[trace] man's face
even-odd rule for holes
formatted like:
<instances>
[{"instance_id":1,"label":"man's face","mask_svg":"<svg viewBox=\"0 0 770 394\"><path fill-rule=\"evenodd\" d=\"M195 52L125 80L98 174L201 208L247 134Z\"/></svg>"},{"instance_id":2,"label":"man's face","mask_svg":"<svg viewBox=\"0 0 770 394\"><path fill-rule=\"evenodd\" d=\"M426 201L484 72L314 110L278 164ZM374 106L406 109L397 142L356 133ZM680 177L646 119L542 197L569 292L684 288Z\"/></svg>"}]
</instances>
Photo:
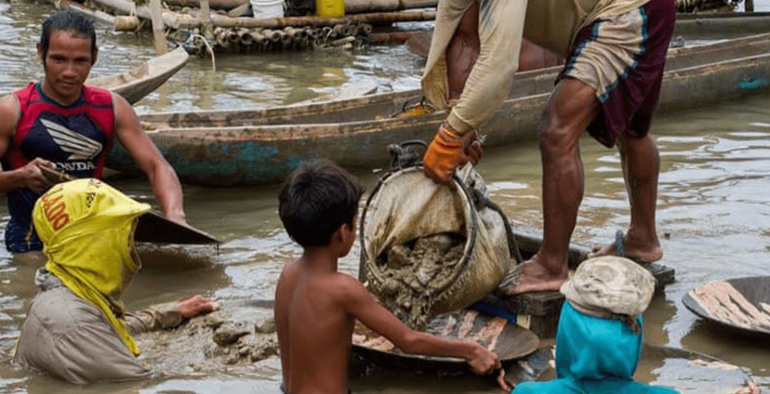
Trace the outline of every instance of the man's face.
<instances>
[{"instance_id":1,"label":"man's face","mask_svg":"<svg viewBox=\"0 0 770 394\"><path fill-rule=\"evenodd\" d=\"M91 42L89 38L64 31L58 31L51 34L48 51L43 60L45 71L45 79L42 90L53 99L62 104L67 105L73 103L80 95L81 89L88 76L95 59L91 51ZM42 57L41 49L38 45L38 54Z\"/></svg>"}]
</instances>

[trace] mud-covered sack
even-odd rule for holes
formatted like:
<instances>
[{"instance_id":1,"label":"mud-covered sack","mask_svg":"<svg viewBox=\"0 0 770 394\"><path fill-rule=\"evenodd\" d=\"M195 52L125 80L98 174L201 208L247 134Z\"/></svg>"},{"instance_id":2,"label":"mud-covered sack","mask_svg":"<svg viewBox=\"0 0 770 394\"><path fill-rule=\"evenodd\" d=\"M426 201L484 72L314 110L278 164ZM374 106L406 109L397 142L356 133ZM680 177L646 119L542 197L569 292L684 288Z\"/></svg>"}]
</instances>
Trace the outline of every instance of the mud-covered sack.
<instances>
[{"instance_id":1,"label":"mud-covered sack","mask_svg":"<svg viewBox=\"0 0 770 394\"><path fill-rule=\"evenodd\" d=\"M366 203L361 220L362 278L369 290L403 321L415 328L423 329L432 316L469 306L497 287L509 269L516 261L511 255L506 227L507 219L502 212L489 202L484 182L471 166L467 167L447 185L438 185L423 175L421 167L413 167L394 171L384 175Z\"/></svg>"}]
</instances>

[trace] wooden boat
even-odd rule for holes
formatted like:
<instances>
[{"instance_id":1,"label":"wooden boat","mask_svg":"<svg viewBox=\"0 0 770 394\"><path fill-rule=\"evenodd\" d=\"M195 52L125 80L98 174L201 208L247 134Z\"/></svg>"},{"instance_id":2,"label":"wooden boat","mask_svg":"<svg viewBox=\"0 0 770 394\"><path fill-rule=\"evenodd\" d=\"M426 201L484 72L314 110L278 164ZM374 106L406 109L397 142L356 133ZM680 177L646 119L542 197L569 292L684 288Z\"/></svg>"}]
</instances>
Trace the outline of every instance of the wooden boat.
<instances>
[{"instance_id":1,"label":"wooden boat","mask_svg":"<svg viewBox=\"0 0 770 394\"><path fill-rule=\"evenodd\" d=\"M683 302L686 307L698 316L721 325L753 333L770 334L770 276L750 277L711 282L690 291L683 297Z\"/></svg>"},{"instance_id":2,"label":"wooden boat","mask_svg":"<svg viewBox=\"0 0 770 394\"><path fill-rule=\"evenodd\" d=\"M447 113L442 111L404 116L402 110L407 103L421 100L421 91L417 90L378 94L351 99L250 110L222 110L147 114L141 117L148 134L177 172L183 182L213 186L253 185L279 182L304 159L316 157L331 157L340 165L352 170L370 170L384 165L389 159L388 148L390 144L412 139L430 140ZM658 111L662 113L701 107L752 93L770 90L770 35L761 35L697 46L670 49ZM539 117L549 95L560 66L518 74L511 93L482 131L487 134L486 146L495 147L534 141ZM127 153L117 145L106 164L114 170L140 173Z\"/></svg>"},{"instance_id":3,"label":"wooden boat","mask_svg":"<svg viewBox=\"0 0 770 394\"><path fill-rule=\"evenodd\" d=\"M718 12L714 13L678 13L673 37L681 36L688 40L720 39L733 38L750 35L770 33L770 12Z\"/></svg>"},{"instance_id":4,"label":"wooden boat","mask_svg":"<svg viewBox=\"0 0 770 394\"><path fill-rule=\"evenodd\" d=\"M110 90L123 96L130 104L134 104L150 93L155 90L164 83L184 66L189 58L188 53L181 46L163 55L151 59L129 71L120 74L90 79L86 80L87 85L94 86Z\"/></svg>"},{"instance_id":5,"label":"wooden boat","mask_svg":"<svg viewBox=\"0 0 770 394\"><path fill-rule=\"evenodd\" d=\"M770 12L725 12L717 13L677 14L674 35L674 43L690 40L712 40L732 38L736 38L744 36L770 33ZM427 57L432 37L432 31L426 31L414 35L405 42L410 52L422 57Z\"/></svg>"}]
</instances>

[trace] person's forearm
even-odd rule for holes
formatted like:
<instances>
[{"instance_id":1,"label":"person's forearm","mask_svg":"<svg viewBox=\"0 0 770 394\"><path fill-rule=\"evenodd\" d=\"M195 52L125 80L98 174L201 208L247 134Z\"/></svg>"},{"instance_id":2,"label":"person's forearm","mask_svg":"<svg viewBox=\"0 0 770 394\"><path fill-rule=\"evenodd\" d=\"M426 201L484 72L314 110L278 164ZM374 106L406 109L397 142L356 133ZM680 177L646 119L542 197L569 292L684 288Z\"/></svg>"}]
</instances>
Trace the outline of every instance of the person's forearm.
<instances>
[{"instance_id":1,"label":"person's forearm","mask_svg":"<svg viewBox=\"0 0 770 394\"><path fill-rule=\"evenodd\" d=\"M477 350L477 346L470 342L464 341L455 341L442 338L426 333L421 332L415 334L413 338L399 346L400 349L408 353L435 356L460 358L466 360L470 359L472 353Z\"/></svg>"},{"instance_id":2,"label":"person's forearm","mask_svg":"<svg viewBox=\"0 0 770 394\"><path fill-rule=\"evenodd\" d=\"M183 319L180 311L175 302L171 302L152 306L144 310L133 312L129 312L125 313L124 318L127 327L131 335L136 335L148 332L175 327L182 323Z\"/></svg>"},{"instance_id":3,"label":"person's forearm","mask_svg":"<svg viewBox=\"0 0 770 394\"><path fill-rule=\"evenodd\" d=\"M488 3L491 10L480 9L481 20L478 29L481 47L478 59L469 75L459 100L451 110L447 120L453 129L462 133L479 128L485 124L499 108L511 90L514 75L517 71L527 2L526 0L508 0Z\"/></svg>"},{"instance_id":4,"label":"person's forearm","mask_svg":"<svg viewBox=\"0 0 770 394\"><path fill-rule=\"evenodd\" d=\"M166 217L172 220L184 222L186 221L183 204L183 194L181 185L176 174L169 165L162 165L157 167L150 178L150 181L157 199Z\"/></svg>"},{"instance_id":5,"label":"person's forearm","mask_svg":"<svg viewBox=\"0 0 770 394\"><path fill-rule=\"evenodd\" d=\"M21 171L17 169L18 170L4 171L0 172L0 193L6 193L22 188L26 187L26 180Z\"/></svg>"}]
</instances>

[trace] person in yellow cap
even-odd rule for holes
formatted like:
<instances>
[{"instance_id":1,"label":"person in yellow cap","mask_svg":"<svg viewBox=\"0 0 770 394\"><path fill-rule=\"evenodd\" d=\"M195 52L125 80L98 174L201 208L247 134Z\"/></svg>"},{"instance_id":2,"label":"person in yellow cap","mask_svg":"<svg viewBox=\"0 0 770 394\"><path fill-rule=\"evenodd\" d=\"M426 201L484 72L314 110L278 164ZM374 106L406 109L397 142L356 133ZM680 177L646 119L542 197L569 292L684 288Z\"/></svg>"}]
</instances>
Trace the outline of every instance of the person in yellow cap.
<instances>
[{"instance_id":1,"label":"person in yellow cap","mask_svg":"<svg viewBox=\"0 0 770 394\"><path fill-rule=\"evenodd\" d=\"M139 217L151 209L149 205L137 202L97 179L81 179L56 185L41 196L35 204L32 215L34 225L43 243L47 264L37 272L35 281L40 290L32 302L22 329L14 361L22 367L38 369L73 383L85 383L99 381L119 381L151 377L152 371L138 362L139 350L132 336L142 332L179 326L185 319L214 310L214 303L198 295L173 303L158 305L137 313L126 313L120 298L142 265L134 247L133 234Z\"/></svg>"}]
</instances>

